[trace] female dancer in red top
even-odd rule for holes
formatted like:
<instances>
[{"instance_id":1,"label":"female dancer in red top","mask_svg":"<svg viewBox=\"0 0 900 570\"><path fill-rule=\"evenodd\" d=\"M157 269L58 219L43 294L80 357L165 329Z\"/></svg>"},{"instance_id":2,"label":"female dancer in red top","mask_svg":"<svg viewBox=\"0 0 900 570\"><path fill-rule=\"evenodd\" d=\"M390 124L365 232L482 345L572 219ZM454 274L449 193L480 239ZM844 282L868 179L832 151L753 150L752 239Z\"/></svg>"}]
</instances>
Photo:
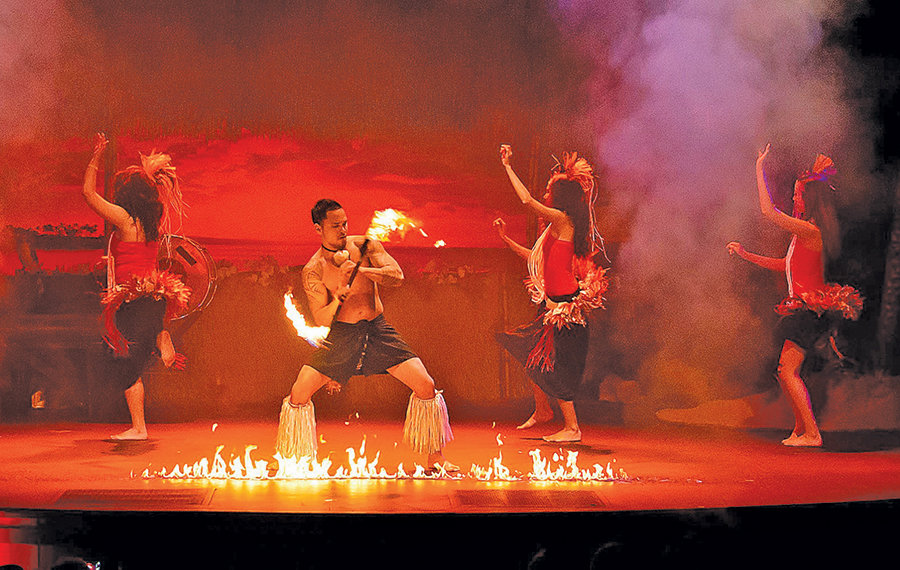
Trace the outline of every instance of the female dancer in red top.
<instances>
[{"instance_id":1,"label":"female dancer in red top","mask_svg":"<svg viewBox=\"0 0 900 570\"><path fill-rule=\"evenodd\" d=\"M727 244L728 251L762 267L787 274L788 296L775 310L782 315L778 327L778 341L784 339L779 360L777 377L791 404L795 420L794 432L781 443L788 446L822 446L822 438L814 416L807 388L800 375L803 362L817 339L829 330L829 315L856 320L862 308L862 299L853 287L824 283L824 256L836 254L840 244L836 217L831 198L832 189L827 183L828 178L836 173L833 163L827 156L819 155L812 170L804 173L795 181L793 215L789 216L774 207L767 184L763 165L771 147L767 145L755 164L760 208L764 216L794 235L785 258L770 258L748 252L737 241Z\"/></svg>"},{"instance_id":2,"label":"female dancer in red top","mask_svg":"<svg viewBox=\"0 0 900 570\"><path fill-rule=\"evenodd\" d=\"M173 273L158 271L157 262L158 247L157 240L161 233L169 233L172 215L181 216L183 206L175 172L167 155L155 154L142 158L142 166L134 166L117 173L113 179L114 203L109 202L96 192L96 178L100 159L109 141L100 134L86 172L82 191L87 204L101 217L115 226L107 257L108 287L102 299L107 332L105 339L117 356L113 360L114 375L123 387L132 422L131 429L111 437L116 440L146 440L147 432L144 417L144 389L141 376L157 347L165 365L181 368L185 358L175 352L168 332L164 330L164 322L187 305L189 291Z\"/></svg>"},{"instance_id":3,"label":"female dancer in red top","mask_svg":"<svg viewBox=\"0 0 900 570\"><path fill-rule=\"evenodd\" d=\"M587 354L589 335L587 315L592 309L603 306L603 295L608 287L605 269L594 266L590 257L599 250L602 240L595 228L592 206L596 196L592 168L584 158L578 158L576 153L566 153L547 184L546 205L534 200L514 172L509 162L512 152L508 145L502 145L501 158L514 189L524 206L542 218L548 225L531 250L507 237L503 220L498 218L494 223L501 237L513 251L528 260L532 301L545 307L538 319L511 332L497 334L498 341L525 366L530 377L535 398L535 413L517 429L526 429L551 420L554 415L548 399L548 394L558 400L565 424L563 430L542 439L553 442L577 442L582 438L574 406L574 399L581 381Z\"/></svg>"}]
</instances>

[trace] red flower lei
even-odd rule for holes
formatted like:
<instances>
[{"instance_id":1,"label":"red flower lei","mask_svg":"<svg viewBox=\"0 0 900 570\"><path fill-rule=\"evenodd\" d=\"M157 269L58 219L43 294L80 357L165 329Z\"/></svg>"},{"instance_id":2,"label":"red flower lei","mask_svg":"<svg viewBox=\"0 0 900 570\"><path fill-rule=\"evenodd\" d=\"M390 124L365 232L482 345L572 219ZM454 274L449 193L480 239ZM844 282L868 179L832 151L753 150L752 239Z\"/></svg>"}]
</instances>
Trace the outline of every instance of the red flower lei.
<instances>
[{"instance_id":1,"label":"red flower lei","mask_svg":"<svg viewBox=\"0 0 900 570\"><path fill-rule=\"evenodd\" d=\"M827 285L822 289L804 292L797 296L785 298L775 309L778 314L786 316L795 314L801 310L811 310L820 316L828 312L839 313L843 319L857 320L863 308L864 300L857 289L851 286L844 286L832 283Z\"/></svg>"},{"instance_id":2,"label":"red flower lei","mask_svg":"<svg viewBox=\"0 0 900 570\"><path fill-rule=\"evenodd\" d=\"M116 285L106 291L101 300L105 307L103 313L107 334L103 338L118 356L128 356L128 341L117 328L115 324L115 313L123 303L132 301L145 296L151 296L156 299L167 298L166 322L187 307L191 291L179 278L169 271L153 271L142 276L132 275L128 281Z\"/></svg>"}]
</instances>

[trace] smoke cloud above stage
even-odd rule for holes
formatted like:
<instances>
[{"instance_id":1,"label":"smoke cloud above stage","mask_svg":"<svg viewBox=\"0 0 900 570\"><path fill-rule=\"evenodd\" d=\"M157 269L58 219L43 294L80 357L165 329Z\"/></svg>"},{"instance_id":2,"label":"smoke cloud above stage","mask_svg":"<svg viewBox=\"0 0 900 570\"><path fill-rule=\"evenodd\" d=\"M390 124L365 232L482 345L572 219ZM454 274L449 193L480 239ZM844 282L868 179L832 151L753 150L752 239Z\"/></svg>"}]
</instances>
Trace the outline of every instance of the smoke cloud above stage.
<instances>
[{"instance_id":1,"label":"smoke cloud above stage","mask_svg":"<svg viewBox=\"0 0 900 570\"><path fill-rule=\"evenodd\" d=\"M502 215L516 240L525 242L529 224L499 162L499 144L513 145L513 165L530 186L545 184L554 153L576 149L596 166L602 192L597 216L608 244L614 286L603 320L605 351L618 363L597 374L616 386L617 377L637 384L628 414L638 419L663 407L690 407L711 399L742 396L766 389L774 355L772 307L782 298L784 278L727 255L725 244L737 240L756 253L783 257L790 236L762 218L757 202L754 169L757 153L771 142L769 175L776 203L789 212L792 181L821 151L835 159L843 228L849 231L885 214L889 192L875 152L880 132L874 95L882 87L842 39L866 10L866 2L693 0L411 2L407 1L320 0L296 6L273 0L119 1L10 0L0 7L0 213L5 224L28 228L48 223L97 223L78 193L96 131L111 133L119 168L154 149L172 154L189 208L184 231L195 237L313 243L308 210L319 197L330 196L345 204L353 233L362 233L374 209L396 208L421 221L429 237L413 234L404 246L503 247L490 223Z\"/></svg>"},{"instance_id":2,"label":"smoke cloud above stage","mask_svg":"<svg viewBox=\"0 0 900 570\"><path fill-rule=\"evenodd\" d=\"M589 80L591 124L600 135L594 152L604 168L606 187L620 218L633 220L613 268L621 285L609 313L613 339L646 396L633 412L636 416L665 407L690 407L715 397L742 396L766 387L777 351L772 339L773 307L785 293L784 276L763 270L726 253L726 243L740 240L750 251L783 258L790 235L761 217L755 187L754 160L767 143L772 143L768 172L778 206L789 212L793 179L821 152L833 157L839 169L838 190L846 229L888 203L883 182L875 174L874 145L881 133L874 119L872 94L878 85L864 85L862 70L833 38L861 14L864 4L804 1L726 2L561 2L555 13L563 31L595 65Z\"/></svg>"}]
</instances>

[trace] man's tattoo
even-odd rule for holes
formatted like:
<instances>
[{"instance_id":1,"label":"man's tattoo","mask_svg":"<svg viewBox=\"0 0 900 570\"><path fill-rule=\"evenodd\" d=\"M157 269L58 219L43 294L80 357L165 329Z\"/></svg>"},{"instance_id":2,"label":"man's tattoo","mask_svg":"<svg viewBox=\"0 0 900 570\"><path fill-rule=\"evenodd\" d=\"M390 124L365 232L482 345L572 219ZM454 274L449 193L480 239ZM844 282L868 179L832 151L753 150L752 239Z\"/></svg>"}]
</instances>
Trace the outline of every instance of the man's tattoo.
<instances>
[{"instance_id":1,"label":"man's tattoo","mask_svg":"<svg viewBox=\"0 0 900 570\"><path fill-rule=\"evenodd\" d=\"M327 289L324 285L320 266L316 265L310 268L305 272L303 284L306 291L320 295L327 294Z\"/></svg>"}]
</instances>

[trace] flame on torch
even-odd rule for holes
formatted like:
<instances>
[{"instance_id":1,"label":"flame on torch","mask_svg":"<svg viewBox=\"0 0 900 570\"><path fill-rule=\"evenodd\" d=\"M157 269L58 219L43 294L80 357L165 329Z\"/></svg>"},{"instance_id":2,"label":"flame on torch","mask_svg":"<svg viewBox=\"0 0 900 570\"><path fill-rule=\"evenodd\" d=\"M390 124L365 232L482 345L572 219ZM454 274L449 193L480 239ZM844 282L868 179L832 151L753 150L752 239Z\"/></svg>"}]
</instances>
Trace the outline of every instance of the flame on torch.
<instances>
[{"instance_id":1,"label":"flame on torch","mask_svg":"<svg viewBox=\"0 0 900 570\"><path fill-rule=\"evenodd\" d=\"M365 234L367 238L383 242L390 242L392 237L396 237L402 240L408 231L415 229L423 236L427 238L428 234L421 227L417 226L415 221L403 212L393 209L387 209L375 212L369 227ZM445 240L438 240L434 243L434 247L438 248L446 246Z\"/></svg>"},{"instance_id":2,"label":"flame on torch","mask_svg":"<svg viewBox=\"0 0 900 570\"><path fill-rule=\"evenodd\" d=\"M369 227L366 232L367 238L383 242L387 242L391 241L391 236L397 234L401 240L409 230L417 227L414 221L402 212L392 209L375 211Z\"/></svg>"},{"instance_id":3,"label":"flame on torch","mask_svg":"<svg viewBox=\"0 0 900 570\"><path fill-rule=\"evenodd\" d=\"M292 293L289 292L284 295L284 304L287 316L292 322L298 336L304 339L312 346L317 347L321 347L330 330L329 327L321 326L307 326L304 316L298 312L294 304Z\"/></svg>"}]
</instances>

